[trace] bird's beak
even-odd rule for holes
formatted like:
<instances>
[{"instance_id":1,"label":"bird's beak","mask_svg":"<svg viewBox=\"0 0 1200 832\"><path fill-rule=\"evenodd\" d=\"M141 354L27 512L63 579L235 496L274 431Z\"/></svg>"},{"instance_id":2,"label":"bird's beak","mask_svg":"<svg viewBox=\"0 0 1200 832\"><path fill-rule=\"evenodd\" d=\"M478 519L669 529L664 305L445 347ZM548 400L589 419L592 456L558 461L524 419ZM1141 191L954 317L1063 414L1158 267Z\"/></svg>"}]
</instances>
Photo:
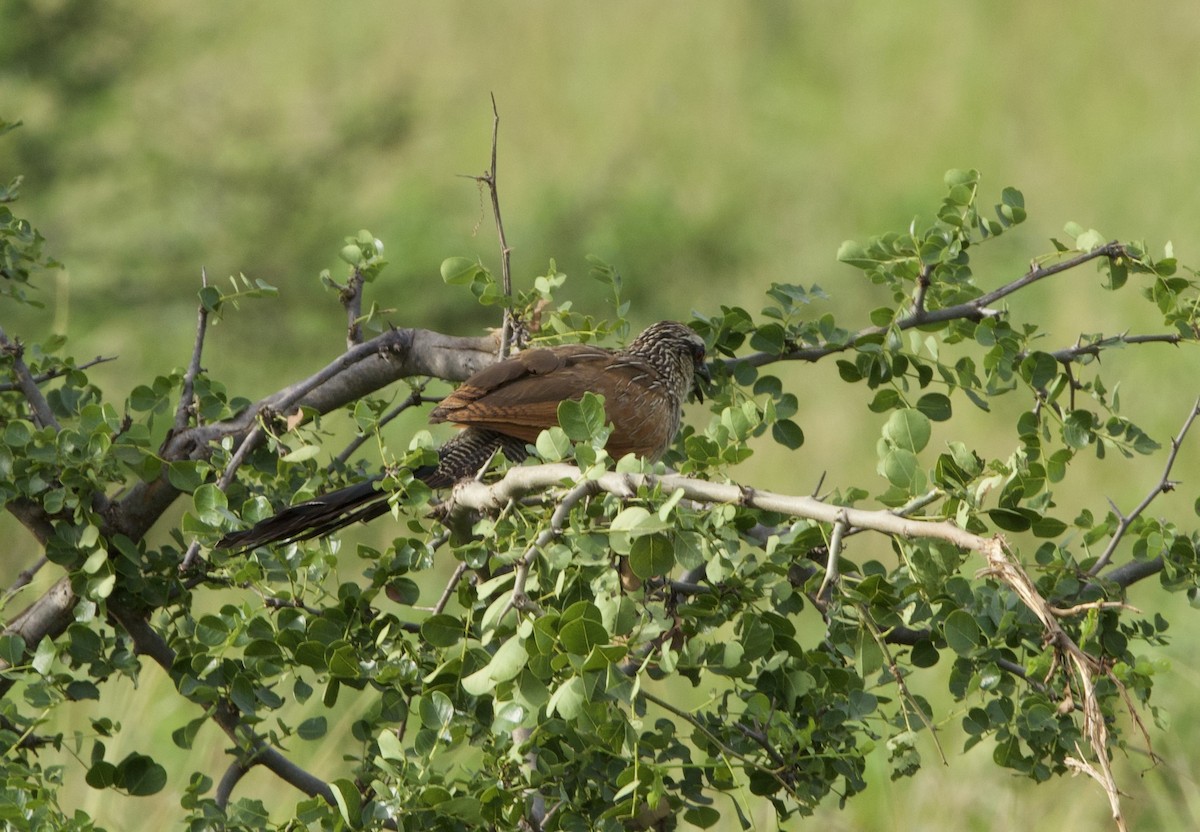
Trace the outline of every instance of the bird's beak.
<instances>
[{"instance_id":1,"label":"bird's beak","mask_svg":"<svg viewBox=\"0 0 1200 832\"><path fill-rule=\"evenodd\" d=\"M704 385L712 383L711 373L707 364L701 361L696 363L694 371L693 389L697 402L704 403Z\"/></svg>"}]
</instances>

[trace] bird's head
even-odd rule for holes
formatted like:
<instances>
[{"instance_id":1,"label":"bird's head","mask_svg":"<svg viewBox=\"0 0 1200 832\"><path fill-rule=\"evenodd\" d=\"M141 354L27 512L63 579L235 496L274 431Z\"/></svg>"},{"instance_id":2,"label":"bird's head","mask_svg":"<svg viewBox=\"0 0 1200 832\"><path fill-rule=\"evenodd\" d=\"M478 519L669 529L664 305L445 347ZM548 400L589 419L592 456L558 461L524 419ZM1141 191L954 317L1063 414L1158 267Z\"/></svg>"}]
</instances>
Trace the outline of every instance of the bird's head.
<instances>
[{"instance_id":1,"label":"bird's head","mask_svg":"<svg viewBox=\"0 0 1200 832\"><path fill-rule=\"evenodd\" d=\"M698 380L712 381L705 359L706 347L704 339L693 330L681 323L673 321L661 321L648 327L629 345L628 352L644 357L661 369L678 378L681 398L693 387L702 401Z\"/></svg>"}]
</instances>

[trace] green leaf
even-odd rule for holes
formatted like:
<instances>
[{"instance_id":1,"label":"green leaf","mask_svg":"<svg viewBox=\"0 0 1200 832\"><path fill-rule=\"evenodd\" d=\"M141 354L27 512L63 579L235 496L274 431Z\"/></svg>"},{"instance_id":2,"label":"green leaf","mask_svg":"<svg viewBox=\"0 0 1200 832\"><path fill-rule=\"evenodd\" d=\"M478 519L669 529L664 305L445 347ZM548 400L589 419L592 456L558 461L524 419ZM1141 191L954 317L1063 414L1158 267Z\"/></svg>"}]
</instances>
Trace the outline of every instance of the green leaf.
<instances>
[{"instance_id":1,"label":"green leaf","mask_svg":"<svg viewBox=\"0 0 1200 832\"><path fill-rule=\"evenodd\" d=\"M673 529L673 524L655 514L651 514L647 509L641 506L630 506L621 510L611 522L609 532L610 545L617 554L626 555L630 553L633 541L642 536L667 531Z\"/></svg>"},{"instance_id":2,"label":"green leaf","mask_svg":"<svg viewBox=\"0 0 1200 832\"><path fill-rule=\"evenodd\" d=\"M98 789L105 789L113 786L116 778L116 765L100 760L93 763L88 770L84 781L93 788Z\"/></svg>"},{"instance_id":3,"label":"green leaf","mask_svg":"<svg viewBox=\"0 0 1200 832\"><path fill-rule=\"evenodd\" d=\"M1057 537L1062 534L1067 530L1068 526L1065 522L1051 517L1040 517L1031 523L1032 533L1037 537L1042 538L1052 538Z\"/></svg>"},{"instance_id":4,"label":"green leaf","mask_svg":"<svg viewBox=\"0 0 1200 832\"><path fill-rule=\"evenodd\" d=\"M949 169L944 176L944 183L947 188L952 188L965 185L974 185L978 183L980 179L980 175L979 171L972 169L963 170L961 169Z\"/></svg>"},{"instance_id":5,"label":"green leaf","mask_svg":"<svg viewBox=\"0 0 1200 832\"><path fill-rule=\"evenodd\" d=\"M872 401L868 405L868 409L876 413L884 413L903 406L903 401L898 391L889 387L878 390Z\"/></svg>"},{"instance_id":6,"label":"green leaf","mask_svg":"<svg viewBox=\"0 0 1200 832\"><path fill-rule=\"evenodd\" d=\"M224 644L230 634L229 626L221 617L210 614L205 614L196 623L194 634L195 638L200 644L211 647Z\"/></svg>"},{"instance_id":7,"label":"green leaf","mask_svg":"<svg viewBox=\"0 0 1200 832\"><path fill-rule=\"evenodd\" d=\"M191 493L203 483L204 473L209 469L206 464L195 461L175 461L168 464L168 479L173 487L184 493Z\"/></svg>"},{"instance_id":8,"label":"green leaf","mask_svg":"<svg viewBox=\"0 0 1200 832\"><path fill-rule=\"evenodd\" d=\"M804 434L800 426L790 419L779 419L772 426L772 437L778 443L789 449L794 450L802 446L804 442Z\"/></svg>"},{"instance_id":9,"label":"green leaf","mask_svg":"<svg viewBox=\"0 0 1200 832\"><path fill-rule=\"evenodd\" d=\"M912 452L902 449L891 449L885 456L881 464L881 471L888 481L898 488L906 490L913 490L921 486L924 481L924 476L920 468L918 458Z\"/></svg>"},{"instance_id":10,"label":"green leaf","mask_svg":"<svg viewBox=\"0 0 1200 832\"><path fill-rule=\"evenodd\" d=\"M863 380L863 375L855 363L843 359L836 362L840 377L844 381L848 383L853 383Z\"/></svg>"},{"instance_id":11,"label":"green leaf","mask_svg":"<svg viewBox=\"0 0 1200 832\"><path fill-rule=\"evenodd\" d=\"M219 289L214 286L204 286L198 292L198 297L203 308L209 313L213 313L219 310L221 303L221 293Z\"/></svg>"},{"instance_id":12,"label":"green leaf","mask_svg":"<svg viewBox=\"0 0 1200 832\"><path fill-rule=\"evenodd\" d=\"M886 327L890 325L895 318L896 310L891 307L880 307L873 310L869 313L869 319L874 326L881 327Z\"/></svg>"},{"instance_id":13,"label":"green leaf","mask_svg":"<svg viewBox=\"0 0 1200 832\"><path fill-rule=\"evenodd\" d=\"M464 822L474 828L481 828L485 827L482 811L482 804L479 799L468 795L460 795L436 802L437 813L441 816L451 817Z\"/></svg>"},{"instance_id":14,"label":"green leaf","mask_svg":"<svg viewBox=\"0 0 1200 832\"><path fill-rule=\"evenodd\" d=\"M23 420L15 420L7 424L4 431L4 443L10 447L17 449L22 449L33 439L33 427L31 423Z\"/></svg>"},{"instance_id":15,"label":"green leaf","mask_svg":"<svg viewBox=\"0 0 1200 832\"><path fill-rule=\"evenodd\" d=\"M394 730L385 730L380 732L377 737L377 741L380 751L380 757L387 759L401 761L406 760L406 753L404 747L399 740Z\"/></svg>"},{"instance_id":16,"label":"green leaf","mask_svg":"<svg viewBox=\"0 0 1200 832\"><path fill-rule=\"evenodd\" d=\"M608 632L600 621L587 618L577 618L563 624L559 631L559 638L563 647L567 652L577 655L587 655L595 646L608 644L610 640Z\"/></svg>"},{"instance_id":17,"label":"green leaf","mask_svg":"<svg viewBox=\"0 0 1200 832\"><path fill-rule=\"evenodd\" d=\"M422 725L433 730L441 730L449 726L454 714L454 706L449 697L441 691L436 690L425 696L421 697L418 710Z\"/></svg>"},{"instance_id":18,"label":"green leaf","mask_svg":"<svg viewBox=\"0 0 1200 832\"><path fill-rule=\"evenodd\" d=\"M356 651L352 646L345 643L327 652L327 665L330 672L335 676L350 679L357 678L360 674L361 670Z\"/></svg>"},{"instance_id":19,"label":"green leaf","mask_svg":"<svg viewBox=\"0 0 1200 832\"><path fill-rule=\"evenodd\" d=\"M948 644L955 653L967 657L983 643L983 634L977 622L973 616L964 610L959 609L952 612L947 616L943 624L943 631Z\"/></svg>"},{"instance_id":20,"label":"green leaf","mask_svg":"<svg viewBox=\"0 0 1200 832\"><path fill-rule=\"evenodd\" d=\"M996 206L997 213L1006 224L1019 224L1027 218L1023 195L1020 191L1012 187L1007 187L1002 190L1001 204Z\"/></svg>"},{"instance_id":21,"label":"green leaf","mask_svg":"<svg viewBox=\"0 0 1200 832\"><path fill-rule=\"evenodd\" d=\"M911 658L914 666L921 668L926 668L934 666L940 658L940 654L938 650L930 639L922 639L913 646L911 653Z\"/></svg>"},{"instance_id":22,"label":"green leaf","mask_svg":"<svg viewBox=\"0 0 1200 832\"><path fill-rule=\"evenodd\" d=\"M519 675L529 661L529 655L525 646L521 640L514 637L504 642L484 667L463 679L461 685L464 691L476 697L492 692L496 684L508 681Z\"/></svg>"},{"instance_id":23,"label":"green leaf","mask_svg":"<svg viewBox=\"0 0 1200 832\"><path fill-rule=\"evenodd\" d=\"M430 617L423 622L420 629L422 639L428 644L435 647L444 648L452 646L463 638L463 623L458 617L446 614L439 614Z\"/></svg>"},{"instance_id":24,"label":"green leaf","mask_svg":"<svg viewBox=\"0 0 1200 832\"><path fill-rule=\"evenodd\" d=\"M389 598L397 603L407 606L413 606L420 598L420 588L412 579L402 576L393 578L387 582L387 594Z\"/></svg>"},{"instance_id":25,"label":"green leaf","mask_svg":"<svg viewBox=\"0 0 1200 832\"><path fill-rule=\"evenodd\" d=\"M167 405L167 399L165 393L161 395L153 389L144 385L139 385L131 392L129 402L131 409L138 412L160 411Z\"/></svg>"},{"instance_id":26,"label":"green leaf","mask_svg":"<svg viewBox=\"0 0 1200 832\"><path fill-rule=\"evenodd\" d=\"M318 445L301 445L285 455L280 459L284 462L291 463L299 463L314 458L320 454L322 448Z\"/></svg>"},{"instance_id":27,"label":"green leaf","mask_svg":"<svg viewBox=\"0 0 1200 832\"><path fill-rule=\"evenodd\" d=\"M166 785L167 777L165 769L150 757L136 753L131 753L115 767L113 785L126 791L132 796L145 796L156 794Z\"/></svg>"},{"instance_id":28,"label":"green leaf","mask_svg":"<svg viewBox=\"0 0 1200 832\"><path fill-rule=\"evenodd\" d=\"M1082 410L1074 410L1064 420L1062 430L1063 440L1068 447L1077 450L1084 448L1094 440L1095 416L1090 411Z\"/></svg>"},{"instance_id":29,"label":"green leaf","mask_svg":"<svg viewBox=\"0 0 1200 832\"><path fill-rule=\"evenodd\" d=\"M629 558L629 566L634 575L643 580L670 572L675 564L674 547L670 538L661 532L636 538L632 543Z\"/></svg>"},{"instance_id":30,"label":"green leaf","mask_svg":"<svg viewBox=\"0 0 1200 832\"><path fill-rule=\"evenodd\" d=\"M580 713L587 702L586 691L583 678L576 676L572 676L552 693L546 707L547 713L552 714L557 713L567 720L574 720Z\"/></svg>"},{"instance_id":31,"label":"green leaf","mask_svg":"<svg viewBox=\"0 0 1200 832\"><path fill-rule=\"evenodd\" d=\"M1094 229L1089 230L1077 236L1075 242L1076 248L1080 250L1086 252L1102 247L1107 243L1107 239L1098 231Z\"/></svg>"},{"instance_id":32,"label":"green leaf","mask_svg":"<svg viewBox=\"0 0 1200 832\"><path fill-rule=\"evenodd\" d=\"M1023 378L1035 389L1045 388L1057 377L1060 367L1059 363L1051 354L1040 351L1034 351L1024 358L1020 366L1020 372Z\"/></svg>"},{"instance_id":33,"label":"green leaf","mask_svg":"<svg viewBox=\"0 0 1200 832\"><path fill-rule=\"evenodd\" d=\"M24 638L17 633L11 633L0 636L0 661L4 662L11 667L23 663L26 646Z\"/></svg>"},{"instance_id":34,"label":"green leaf","mask_svg":"<svg viewBox=\"0 0 1200 832\"><path fill-rule=\"evenodd\" d=\"M199 717L190 721L183 726L177 729L172 732L172 741L178 747L185 750L192 749L194 740L201 727L205 726L208 722L207 717Z\"/></svg>"},{"instance_id":35,"label":"green leaf","mask_svg":"<svg viewBox=\"0 0 1200 832\"><path fill-rule=\"evenodd\" d=\"M706 829L713 826L720 821L721 815L719 811L711 806L695 805L691 805L684 811L684 820L688 823L697 827Z\"/></svg>"},{"instance_id":36,"label":"green leaf","mask_svg":"<svg viewBox=\"0 0 1200 832\"><path fill-rule=\"evenodd\" d=\"M860 269L867 270L874 268L879 262L876 258L869 256L861 244L851 240L847 240L840 245L837 254L838 261Z\"/></svg>"},{"instance_id":37,"label":"green leaf","mask_svg":"<svg viewBox=\"0 0 1200 832\"><path fill-rule=\"evenodd\" d=\"M916 455L927 445L931 435L930 418L920 411L912 408L897 411L890 416L883 429L883 436L891 447L911 452Z\"/></svg>"},{"instance_id":38,"label":"green leaf","mask_svg":"<svg viewBox=\"0 0 1200 832\"><path fill-rule=\"evenodd\" d=\"M1111 290L1117 290L1124 286L1128 279L1128 267L1124 258L1118 258L1108 262L1108 267L1109 281L1106 287Z\"/></svg>"},{"instance_id":39,"label":"green leaf","mask_svg":"<svg viewBox=\"0 0 1200 832\"><path fill-rule=\"evenodd\" d=\"M360 821L361 809L361 795L353 782L343 778L328 783L330 787L342 818L351 828L358 828L362 825Z\"/></svg>"},{"instance_id":40,"label":"green leaf","mask_svg":"<svg viewBox=\"0 0 1200 832\"><path fill-rule=\"evenodd\" d=\"M219 526L228 515L226 495L214 484L208 483L196 488L193 494L193 502L197 517L205 524L211 526Z\"/></svg>"},{"instance_id":41,"label":"green leaf","mask_svg":"<svg viewBox=\"0 0 1200 832\"><path fill-rule=\"evenodd\" d=\"M476 275L481 269L480 265L476 261L463 257L450 257L443 261L440 268L441 277L447 285L466 285L471 283Z\"/></svg>"},{"instance_id":42,"label":"green leaf","mask_svg":"<svg viewBox=\"0 0 1200 832\"><path fill-rule=\"evenodd\" d=\"M1066 474L1066 470L1073 457L1073 452L1067 449L1059 449L1049 456L1046 461L1046 475L1048 480L1052 483L1056 483L1062 481Z\"/></svg>"},{"instance_id":43,"label":"green leaf","mask_svg":"<svg viewBox=\"0 0 1200 832\"><path fill-rule=\"evenodd\" d=\"M752 335L750 341L751 348L773 355L782 354L786 348L786 332L783 326L777 323L771 323L759 327Z\"/></svg>"},{"instance_id":44,"label":"green leaf","mask_svg":"<svg viewBox=\"0 0 1200 832\"><path fill-rule=\"evenodd\" d=\"M940 393L929 393L920 397L916 404L916 409L932 421L946 421L950 419L952 414L952 406L949 397Z\"/></svg>"},{"instance_id":45,"label":"green leaf","mask_svg":"<svg viewBox=\"0 0 1200 832\"><path fill-rule=\"evenodd\" d=\"M558 405L558 414L559 424L571 440L577 442L586 442L599 435L604 428L606 421L602 396L587 392L579 401L565 400Z\"/></svg>"},{"instance_id":46,"label":"green leaf","mask_svg":"<svg viewBox=\"0 0 1200 832\"><path fill-rule=\"evenodd\" d=\"M48 636L44 636L39 642L31 660L31 664L34 670L39 674L44 676L47 675L53 662L57 655L57 650L53 640Z\"/></svg>"},{"instance_id":47,"label":"green leaf","mask_svg":"<svg viewBox=\"0 0 1200 832\"><path fill-rule=\"evenodd\" d=\"M1002 508L995 508L987 512L989 518L1000 529L1011 532L1023 532L1028 530L1032 527L1034 520L1038 519L1036 513L1026 509Z\"/></svg>"},{"instance_id":48,"label":"green leaf","mask_svg":"<svg viewBox=\"0 0 1200 832\"><path fill-rule=\"evenodd\" d=\"M560 426L555 426L541 432L537 437L535 445L538 455L543 459L549 462L557 462L568 458L571 451L571 441L566 432Z\"/></svg>"},{"instance_id":49,"label":"green leaf","mask_svg":"<svg viewBox=\"0 0 1200 832\"><path fill-rule=\"evenodd\" d=\"M302 739L311 741L319 739L325 736L327 732L327 719L323 716L319 716L304 720L297 728L297 735Z\"/></svg>"}]
</instances>

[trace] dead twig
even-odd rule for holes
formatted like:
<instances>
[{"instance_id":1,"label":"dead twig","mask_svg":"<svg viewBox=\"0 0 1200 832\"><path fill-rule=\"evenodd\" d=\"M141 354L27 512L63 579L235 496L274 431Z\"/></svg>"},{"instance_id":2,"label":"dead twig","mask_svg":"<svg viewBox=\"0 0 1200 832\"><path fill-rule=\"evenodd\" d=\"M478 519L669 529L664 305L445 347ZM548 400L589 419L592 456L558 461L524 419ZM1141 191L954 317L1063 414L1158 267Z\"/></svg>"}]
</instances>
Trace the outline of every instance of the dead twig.
<instances>
[{"instance_id":1,"label":"dead twig","mask_svg":"<svg viewBox=\"0 0 1200 832\"><path fill-rule=\"evenodd\" d=\"M201 358L207 326L208 311L203 303L199 303L197 315L197 330L190 362L183 378L180 398L177 406L174 423L174 432L178 433L188 427L194 404L194 382L200 371ZM201 274L202 288L207 287L206 271L202 267Z\"/></svg>"},{"instance_id":2,"label":"dead twig","mask_svg":"<svg viewBox=\"0 0 1200 832\"><path fill-rule=\"evenodd\" d=\"M501 257L501 280L505 303L500 345L498 354L500 361L507 357L511 349L514 331L512 306L511 251L506 238L499 201L497 181L498 133L500 119L494 93L491 97L493 120L490 165L484 174L471 177L477 182L486 186L490 195L494 218L499 240Z\"/></svg>"}]
</instances>

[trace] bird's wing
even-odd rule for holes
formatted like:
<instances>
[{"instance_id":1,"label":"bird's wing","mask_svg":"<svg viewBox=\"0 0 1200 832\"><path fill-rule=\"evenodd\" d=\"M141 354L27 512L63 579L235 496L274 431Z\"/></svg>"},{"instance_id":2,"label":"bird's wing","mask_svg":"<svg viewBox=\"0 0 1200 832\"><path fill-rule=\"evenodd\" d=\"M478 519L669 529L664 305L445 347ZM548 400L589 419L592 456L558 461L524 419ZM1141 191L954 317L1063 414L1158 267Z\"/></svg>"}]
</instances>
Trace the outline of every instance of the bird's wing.
<instances>
[{"instance_id":1,"label":"bird's wing","mask_svg":"<svg viewBox=\"0 0 1200 832\"><path fill-rule=\"evenodd\" d=\"M609 451L618 456L631 451L649 455L667 442L657 428L653 402L659 397L650 394L658 374L644 363L592 346L577 345L529 351L494 365L469 378L431 413L431 421L486 428L530 442L543 430L558 424L557 408L562 401L581 398L586 391L605 396L608 419L615 424Z\"/></svg>"}]
</instances>

